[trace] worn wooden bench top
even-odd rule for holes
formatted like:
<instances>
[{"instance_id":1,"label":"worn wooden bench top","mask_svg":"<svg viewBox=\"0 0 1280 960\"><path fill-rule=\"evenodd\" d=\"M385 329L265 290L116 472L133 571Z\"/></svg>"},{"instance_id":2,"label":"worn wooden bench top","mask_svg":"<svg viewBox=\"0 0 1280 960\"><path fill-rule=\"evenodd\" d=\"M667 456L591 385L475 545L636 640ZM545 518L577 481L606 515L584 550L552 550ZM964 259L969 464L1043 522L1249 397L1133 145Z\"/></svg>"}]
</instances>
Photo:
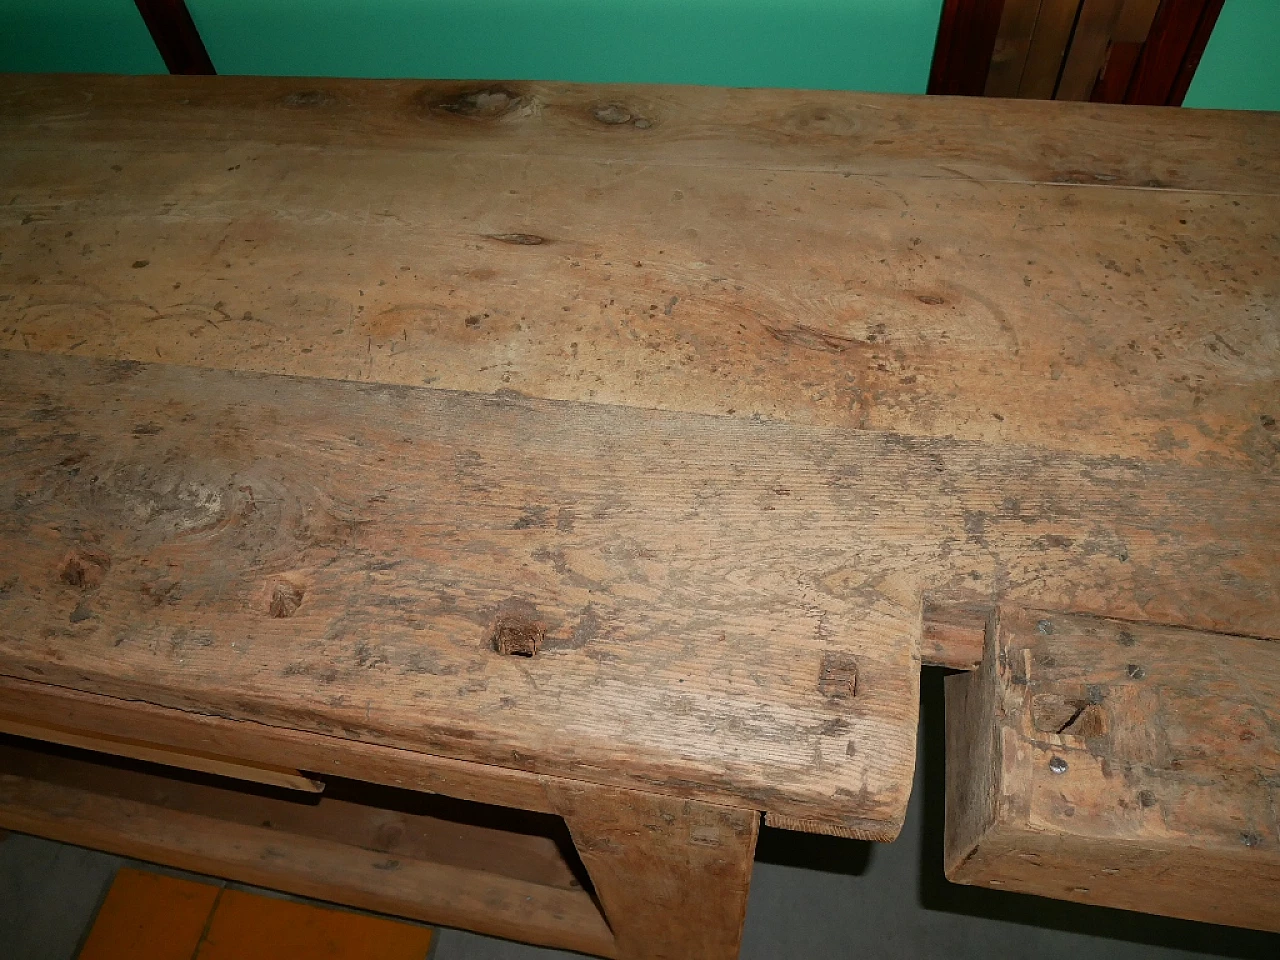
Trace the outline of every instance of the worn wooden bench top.
<instances>
[{"instance_id":1,"label":"worn wooden bench top","mask_svg":"<svg viewBox=\"0 0 1280 960\"><path fill-rule=\"evenodd\" d=\"M948 638L971 638L995 601L1280 639L1280 117L802 92L260 79L6 77L0 86L0 504L0 673L124 698L548 774L756 807L780 822L885 838L898 831L911 785L919 659L958 662ZM531 659L497 652L540 638ZM921 631L922 604L944 628Z\"/></svg>"}]
</instances>

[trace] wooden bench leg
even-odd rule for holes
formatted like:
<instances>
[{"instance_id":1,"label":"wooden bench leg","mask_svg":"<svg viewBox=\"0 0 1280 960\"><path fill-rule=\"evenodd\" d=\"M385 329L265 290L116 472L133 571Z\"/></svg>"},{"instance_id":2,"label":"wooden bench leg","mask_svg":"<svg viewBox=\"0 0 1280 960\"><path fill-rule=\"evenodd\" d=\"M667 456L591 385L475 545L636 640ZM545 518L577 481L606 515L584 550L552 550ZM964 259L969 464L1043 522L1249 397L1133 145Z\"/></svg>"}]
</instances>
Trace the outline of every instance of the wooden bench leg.
<instances>
[{"instance_id":1,"label":"wooden bench leg","mask_svg":"<svg viewBox=\"0 0 1280 960\"><path fill-rule=\"evenodd\" d=\"M547 780L547 789L553 805L565 820L616 941L620 960L734 960L738 957L759 821L756 811L587 784Z\"/></svg>"}]
</instances>

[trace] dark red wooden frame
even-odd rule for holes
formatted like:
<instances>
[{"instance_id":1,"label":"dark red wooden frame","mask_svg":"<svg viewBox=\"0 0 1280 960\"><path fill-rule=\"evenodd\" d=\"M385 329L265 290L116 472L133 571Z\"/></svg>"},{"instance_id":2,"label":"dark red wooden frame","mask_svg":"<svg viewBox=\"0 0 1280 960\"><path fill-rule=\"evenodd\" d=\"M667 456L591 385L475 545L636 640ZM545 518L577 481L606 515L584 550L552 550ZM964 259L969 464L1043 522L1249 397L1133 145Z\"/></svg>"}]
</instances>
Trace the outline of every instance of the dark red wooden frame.
<instances>
[{"instance_id":1,"label":"dark red wooden frame","mask_svg":"<svg viewBox=\"0 0 1280 960\"><path fill-rule=\"evenodd\" d=\"M1181 106L1225 0L1163 0L1145 43L1113 43L1106 65L1094 88L1091 100L1102 102ZM944 0L928 88L930 94L982 96L997 37L1005 0Z\"/></svg>"},{"instance_id":2,"label":"dark red wooden frame","mask_svg":"<svg viewBox=\"0 0 1280 960\"><path fill-rule=\"evenodd\" d=\"M202 40L184 0L135 0L135 4L150 33L155 44L171 74L196 75L212 75L216 72Z\"/></svg>"}]
</instances>

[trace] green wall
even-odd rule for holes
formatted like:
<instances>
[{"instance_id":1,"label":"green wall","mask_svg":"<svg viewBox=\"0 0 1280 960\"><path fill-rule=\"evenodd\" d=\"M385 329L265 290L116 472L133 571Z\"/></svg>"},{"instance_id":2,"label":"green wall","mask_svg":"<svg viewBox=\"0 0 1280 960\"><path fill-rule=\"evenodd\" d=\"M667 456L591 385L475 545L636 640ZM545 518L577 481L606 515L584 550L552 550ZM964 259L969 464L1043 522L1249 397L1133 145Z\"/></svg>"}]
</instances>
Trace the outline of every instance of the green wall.
<instances>
[{"instance_id":1,"label":"green wall","mask_svg":"<svg viewBox=\"0 0 1280 960\"><path fill-rule=\"evenodd\" d=\"M165 73L165 67L132 0L0 0L0 71L37 72Z\"/></svg>"},{"instance_id":2,"label":"green wall","mask_svg":"<svg viewBox=\"0 0 1280 960\"><path fill-rule=\"evenodd\" d=\"M217 69L230 73L571 80L576 81L659 82L743 86L774 86L922 92L926 85L942 0L362 0L187 0Z\"/></svg>"},{"instance_id":3,"label":"green wall","mask_svg":"<svg viewBox=\"0 0 1280 960\"><path fill-rule=\"evenodd\" d=\"M1280 0L1227 0L1218 21L1184 102L1187 107L1269 110L1280 110Z\"/></svg>"},{"instance_id":4,"label":"green wall","mask_svg":"<svg viewBox=\"0 0 1280 960\"><path fill-rule=\"evenodd\" d=\"M223 73L658 82L924 92L943 0L187 0L216 66ZM156 73L165 69L131 0L0 0L0 70ZM1228 0L1186 99L1187 106L1280 110L1280 0Z\"/></svg>"}]
</instances>

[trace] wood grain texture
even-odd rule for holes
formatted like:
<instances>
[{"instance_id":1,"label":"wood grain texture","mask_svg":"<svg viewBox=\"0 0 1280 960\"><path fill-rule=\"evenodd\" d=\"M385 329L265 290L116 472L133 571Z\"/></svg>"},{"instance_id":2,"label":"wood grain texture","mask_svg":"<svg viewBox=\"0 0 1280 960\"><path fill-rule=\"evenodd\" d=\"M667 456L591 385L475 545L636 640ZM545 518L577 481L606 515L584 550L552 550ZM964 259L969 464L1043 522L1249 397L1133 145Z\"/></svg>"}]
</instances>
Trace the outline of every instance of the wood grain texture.
<instances>
[{"instance_id":1,"label":"wood grain texture","mask_svg":"<svg viewBox=\"0 0 1280 960\"><path fill-rule=\"evenodd\" d=\"M1275 644L1271 641L1000 607L985 660L979 672L947 678L948 774L946 865L951 880L1217 923L1280 931L1280 824L1277 820L1277 784L1280 780L1280 685L1277 681Z\"/></svg>"},{"instance_id":2,"label":"wood grain texture","mask_svg":"<svg viewBox=\"0 0 1280 960\"><path fill-rule=\"evenodd\" d=\"M608 957L615 956L613 937L586 890L571 890L407 856L389 858L385 852L365 849L339 838L310 836L224 818L234 800L221 791L202 813L168 807L168 778L140 787L148 774L129 773L131 787L119 776L112 788L86 763L6 746L0 749L0 823L12 829L127 856L333 902ZM150 793L149 800L127 794Z\"/></svg>"},{"instance_id":3,"label":"wood grain texture","mask_svg":"<svg viewBox=\"0 0 1280 960\"><path fill-rule=\"evenodd\" d=\"M322 783L301 775L298 771L273 765L258 766L216 755L160 748L152 744L132 739L104 736L98 731L74 730L63 725L37 724L0 714L0 733L48 742L202 772L316 794L324 789Z\"/></svg>"},{"instance_id":4,"label":"wood grain texture","mask_svg":"<svg viewBox=\"0 0 1280 960\"><path fill-rule=\"evenodd\" d=\"M761 809L845 822L886 838L897 834L911 785L919 663L920 587L877 558L917 551L909 532L925 519L903 517L906 539L897 547L864 539L889 478L858 479L896 440L876 441L860 455L841 431L816 434L782 460L769 450L790 442L785 427L594 406L463 396L436 391L12 354L3 365L3 497L27 506L1 515L2 563L4 626L0 672L89 691L549 774L732 800ZM504 656L493 649L495 625L513 617L545 634L537 657ZM55 405L80 426L39 414L68 374L79 383ZM105 571L97 587L65 574L91 562ZM301 599L285 616L275 609L281 590ZM908 471L937 475L929 460Z\"/></svg>"},{"instance_id":5,"label":"wood grain texture","mask_svg":"<svg viewBox=\"0 0 1280 960\"><path fill-rule=\"evenodd\" d=\"M1086 101L1090 99L1095 84L1103 69L1114 30L1123 10L1124 0L1083 0L1055 94L1056 99L1063 100Z\"/></svg>"},{"instance_id":6,"label":"wood grain texture","mask_svg":"<svg viewBox=\"0 0 1280 960\"><path fill-rule=\"evenodd\" d=\"M330 147L321 151L236 143L139 153L123 148L0 149L0 167L13 201L0 208L0 344L10 348L486 392L509 390L536 396L1040 446L1082 453L1274 470L1280 454L1276 310L1280 299L1280 199L1098 188L1094 170L1079 171L1089 188L831 175L511 158L461 165L449 154Z\"/></svg>"},{"instance_id":7,"label":"wood grain texture","mask_svg":"<svg viewBox=\"0 0 1280 960\"><path fill-rule=\"evenodd\" d=\"M739 951L759 822L757 812L634 792L560 782L548 782L549 795L567 823L616 941L618 956L630 960L682 960L693 956L705 960L736 960Z\"/></svg>"},{"instance_id":8,"label":"wood grain texture","mask_svg":"<svg viewBox=\"0 0 1280 960\"><path fill-rule=\"evenodd\" d=\"M1005 0L983 96L1009 98L1017 96L1025 63L1041 5L1041 0Z\"/></svg>"},{"instance_id":9,"label":"wood grain texture","mask_svg":"<svg viewBox=\"0 0 1280 960\"><path fill-rule=\"evenodd\" d=\"M13 505L0 522L1 672L95 692L549 774L737 802L771 812L893 834L904 810L912 770L921 594L960 604L1005 598L1164 621L1243 624L1260 635L1280 634L1275 478L1109 458L1068 458L1039 451L589 405L11 353L0 359L0 496ZM494 624L515 614L544 633L537 657L505 657L492 650ZM280 590L301 599L286 617L274 609ZM96 586L66 570L101 569Z\"/></svg>"},{"instance_id":10,"label":"wood grain texture","mask_svg":"<svg viewBox=\"0 0 1280 960\"><path fill-rule=\"evenodd\" d=\"M630 85L585 85L507 81L372 81L331 78L167 77L8 75L0 79L0 156L41 144L49 148L96 157L97 189L122 187L131 180L112 177L110 150L130 150L141 174L143 157L176 149L231 158L221 167L234 166L233 145L292 145L297 170L273 196L290 197L310 179L305 162L319 147L406 151L416 157L548 158L655 166L838 173L861 177L1097 184L1268 194L1280 192L1280 161L1275 148L1280 116L1199 110L1194 115L1063 103L992 104L980 98L949 99L865 93ZM1060 21L1065 23L1046 94L1020 90L1020 96L1051 96L1078 0L1044 0L1029 60ZM425 171L410 183L424 187L433 176ZM327 202L341 205L341 192L330 189ZM59 169L45 171L56 184L66 173ZM577 175L567 172L555 182L573 182Z\"/></svg>"},{"instance_id":11,"label":"wood grain texture","mask_svg":"<svg viewBox=\"0 0 1280 960\"><path fill-rule=\"evenodd\" d=\"M1043 0L1020 83L1018 96L1025 99L1049 100L1054 97L1082 0Z\"/></svg>"}]
</instances>

